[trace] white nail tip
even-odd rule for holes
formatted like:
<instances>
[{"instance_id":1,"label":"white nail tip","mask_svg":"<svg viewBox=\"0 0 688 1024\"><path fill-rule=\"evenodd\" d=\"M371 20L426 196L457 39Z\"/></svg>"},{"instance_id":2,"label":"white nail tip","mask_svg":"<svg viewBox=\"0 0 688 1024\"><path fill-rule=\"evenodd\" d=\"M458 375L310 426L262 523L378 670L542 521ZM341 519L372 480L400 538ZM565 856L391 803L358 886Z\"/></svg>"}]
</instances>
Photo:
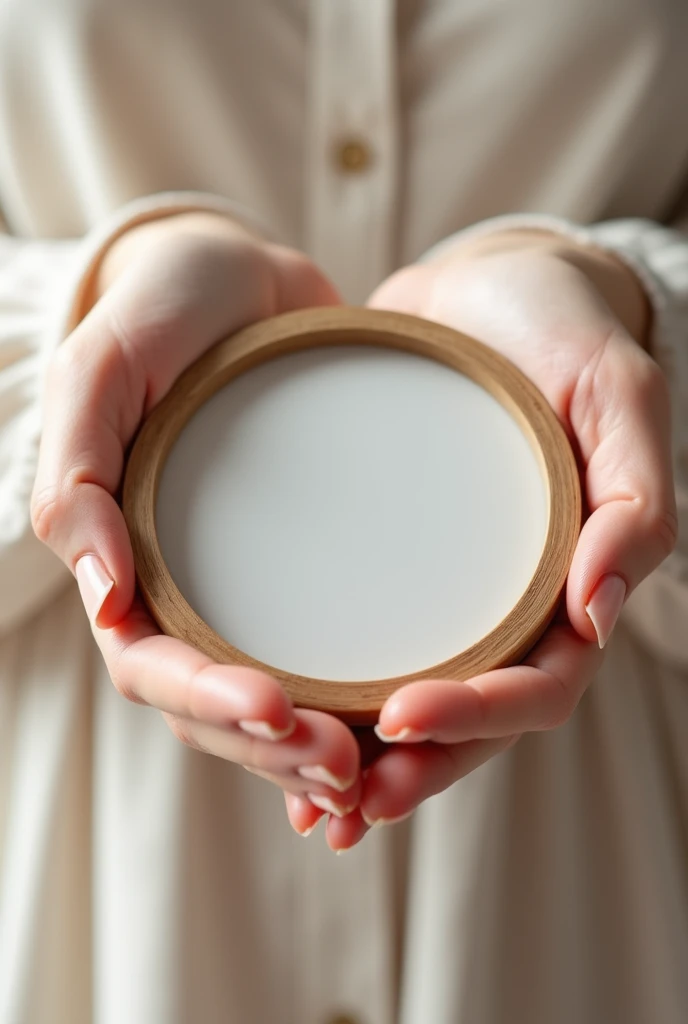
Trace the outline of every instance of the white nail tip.
<instances>
[{"instance_id":1,"label":"white nail tip","mask_svg":"<svg viewBox=\"0 0 688 1024\"><path fill-rule=\"evenodd\" d=\"M609 574L602 579L596 588L587 604L585 610L593 625L597 635L599 647L603 649L610 637L623 606L627 590L625 582L621 577L615 574Z\"/></svg>"},{"instance_id":2,"label":"white nail tip","mask_svg":"<svg viewBox=\"0 0 688 1024\"><path fill-rule=\"evenodd\" d=\"M379 725L374 725L374 732L382 742L387 743L402 742L406 741L419 742L427 741L430 737L426 734L418 731L410 727L403 727L396 735L389 735L385 733Z\"/></svg>"},{"instance_id":3,"label":"white nail tip","mask_svg":"<svg viewBox=\"0 0 688 1024\"><path fill-rule=\"evenodd\" d=\"M351 807L347 808L337 804L328 797L317 794L308 793L308 798L315 807L334 815L339 818L342 818L349 814L355 808Z\"/></svg>"},{"instance_id":4,"label":"white nail tip","mask_svg":"<svg viewBox=\"0 0 688 1024\"><path fill-rule=\"evenodd\" d=\"M75 573L85 607L92 622L96 619L106 599L114 585L114 581L106 571L97 557L91 554L86 554L80 558L75 567Z\"/></svg>"},{"instance_id":5,"label":"white nail tip","mask_svg":"<svg viewBox=\"0 0 688 1024\"><path fill-rule=\"evenodd\" d=\"M361 811L363 819L370 828L376 828L398 824L408 819L412 816L413 812L412 811L405 814L395 817L388 818L382 817L375 820L371 820Z\"/></svg>"},{"instance_id":6,"label":"white nail tip","mask_svg":"<svg viewBox=\"0 0 688 1024\"><path fill-rule=\"evenodd\" d=\"M297 769L297 773L306 780L320 782L331 787L339 792L344 792L354 784L355 780L347 781L339 778L327 768L321 765L315 765L313 766L304 766Z\"/></svg>"},{"instance_id":7,"label":"white nail tip","mask_svg":"<svg viewBox=\"0 0 688 1024\"><path fill-rule=\"evenodd\" d=\"M283 730L277 730L269 723L264 721L246 720L239 720L238 724L241 730L250 735L257 738L273 741L278 741L286 738L292 734L295 727L295 722Z\"/></svg>"}]
</instances>

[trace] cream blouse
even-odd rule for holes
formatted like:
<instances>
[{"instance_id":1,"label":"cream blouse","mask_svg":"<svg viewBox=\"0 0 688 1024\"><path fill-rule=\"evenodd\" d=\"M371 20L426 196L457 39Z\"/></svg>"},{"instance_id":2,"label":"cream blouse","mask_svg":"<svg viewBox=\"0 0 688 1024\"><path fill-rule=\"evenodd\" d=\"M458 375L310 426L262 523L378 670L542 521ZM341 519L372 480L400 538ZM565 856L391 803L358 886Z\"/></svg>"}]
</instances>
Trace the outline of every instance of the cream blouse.
<instances>
[{"instance_id":1,"label":"cream blouse","mask_svg":"<svg viewBox=\"0 0 688 1024\"><path fill-rule=\"evenodd\" d=\"M681 1024L688 1005L688 239L661 225L676 221L688 195L688 5L678 0L223 0L5 0L0 5L0 202L7 232L0 236L0 1024L587 1024ZM630 600L599 677L570 722L554 733L526 735L513 749L421 807L409 824L372 832L355 851L335 859L317 833L304 843L286 825L280 793L234 766L180 746L157 714L117 697L97 653L71 575L30 533L28 506L41 427L42 377L96 254L133 220L187 207L211 208L257 223L266 234L308 251L352 302L360 302L390 271L473 223L507 214L544 216L550 226L611 247L641 274L655 306L654 350L672 385L681 537L678 549Z\"/></svg>"}]
</instances>

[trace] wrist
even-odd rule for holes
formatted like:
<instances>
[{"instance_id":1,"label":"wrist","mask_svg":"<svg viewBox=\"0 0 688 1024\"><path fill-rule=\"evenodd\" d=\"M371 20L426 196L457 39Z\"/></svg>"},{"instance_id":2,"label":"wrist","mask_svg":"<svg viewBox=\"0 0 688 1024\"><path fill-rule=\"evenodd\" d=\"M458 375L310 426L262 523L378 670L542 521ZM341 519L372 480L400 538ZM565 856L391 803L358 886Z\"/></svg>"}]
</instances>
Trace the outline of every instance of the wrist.
<instances>
[{"instance_id":1,"label":"wrist","mask_svg":"<svg viewBox=\"0 0 688 1024\"><path fill-rule=\"evenodd\" d=\"M134 260L146 249L163 241L185 235L193 235L217 240L263 242L260 236L232 219L216 212L198 210L171 214L136 222L114 238L93 270L82 312L82 316L95 304Z\"/></svg>"},{"instance_id":2,"label":"wrist","mask_svg":"<svg viewBox=\"0 0 688 1024\"><path fill-rule=\"evenodd\" d=\"M476 236L440 254L432 262L442 265L513 253L536 252L562 260L583 273L628 332L643 348L648 348L652 317L652 306L643 285L632 269L611 253L592 245L582 244L554 231L537 228L518 229L514 228Z\"/></svg>"}]
</instances>

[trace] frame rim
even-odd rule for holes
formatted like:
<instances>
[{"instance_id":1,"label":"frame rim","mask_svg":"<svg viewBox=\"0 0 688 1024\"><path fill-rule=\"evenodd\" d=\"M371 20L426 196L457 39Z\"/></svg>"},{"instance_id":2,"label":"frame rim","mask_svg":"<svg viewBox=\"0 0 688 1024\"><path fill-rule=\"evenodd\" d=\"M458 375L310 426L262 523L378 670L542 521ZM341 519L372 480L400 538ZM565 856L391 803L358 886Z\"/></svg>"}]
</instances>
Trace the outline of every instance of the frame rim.
<instances>
[{"instance_id":1,"label":"frame rim","mask_svg":"<svg viewBox=\"0 0 688 1024\"><path fill-rule=\"evenodd\" d=\"M162 632L182 640L221 663L253 667L278 678L295 705L327 711L354 725L373 722L386 699L400 686L425 678L464 680L490 670L517 663L538 640L553 617L567 577L580 530L582 505L577 465L565 431L541 392L512 362L488 346L449 327L406 314L353 307L323 307L289 312L247 326L207 351L183 373L144 422L132 446L124 475L122 508L133 549L137 582L147 607ZM502 620L478 641L449 659L406 675L366 681L324 680L291 673L253 658L221 637L193 610L176 586L163 557L157 535L155 515L160 478L170 450L191 418L209 398L239 375L264 362L310 348L342 346L393 348L435 360L468 377L489 393L506 409L528 440L540 466L547 495L547 529L539 561L521 597Z\"/></svg>"}]
</instances>

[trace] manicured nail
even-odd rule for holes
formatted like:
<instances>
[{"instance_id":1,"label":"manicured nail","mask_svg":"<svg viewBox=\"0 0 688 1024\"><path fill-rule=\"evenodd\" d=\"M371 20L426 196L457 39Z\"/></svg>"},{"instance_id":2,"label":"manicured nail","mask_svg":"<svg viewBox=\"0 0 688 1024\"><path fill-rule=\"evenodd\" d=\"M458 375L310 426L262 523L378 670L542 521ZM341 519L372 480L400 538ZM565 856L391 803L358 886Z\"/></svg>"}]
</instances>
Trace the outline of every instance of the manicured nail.
<instances>
[{"instance_id":1,"label":"manicured nail","mask_svg":"<svg viewBox=\"0 0 688 1024\"><path fill-rule=\"evenodd\" d=\"M623 606L627 590L625 581L619 576L615 574L610 574L603 577L599 582L585 607L587 613L597 633L599 647L603 648L609 639Z\"/></svg>"},{"instance_id":2,"label":"manicured nail","mask_svg":"<svg viewBox=\"0 0 688 1024\"><path fill-rule=\"evenodd\" d=\"M297 723L294 721L287 727L281 730L277 729L269 723L265 721L247 720L239 720L238 724L241 730L250 735L257 738L273 741L277 741L282 740L288 737L293 733Z\"/></svg>"},{"instance_id":3,"label":"manicured nail","mask_svg":"<svg viewBox=\"0 0 688 1024\"><path fill-rule=\"evenodd\" d=\"M337 776L324 766L320 765L313 766L304 766L297 769L297 773L303 778L309 781L314 781L323 783L340 792L344 792L354 784L355 778L348 781Z\"/></svg>"},{"instance_id":4,"label":"manicured nail","mask_svg":"<svg viewBox=\"0 0 688 1024\"><path fill-rule=\"evenodd\" d=\"M308 798L315 807L334 815L339 818L345 817L354 810L353 806L347 807L337 804L329 797L318 794L307 793Z\"/></svg>"},{"instance_id":5,"label":"manicured nail","mask_svg":"<svg viewBox=\"0 0 688 1024\"><path fill-rule=\"evenodd\" d=\"M336 856L340 856L349 852L352 848L350 847L348 848L342 848L335 851Z\"/></svg>"},{"instance_id":6,"label":"manicured nail","mask_svg":"<svg viewBox=\"0 0 688 1024\"><path fill-rule=\"evenodd\" d=\"M371 819L361 808L361 814L367 825L371 828L376 828L387 825L394 825L410 818L414 812L411 811L396 817L382 817L375 819Z\"/></svg>"},{"instance_id":7,"label":"manicured nail","mask_svg":"<svg viewBox=\"0 0 688 1024\"><path fill-rule=\"evenodd\" d=\"M403 742L425 742L430 739L430 735L426 733L416 730L410 727L403 727L397 734L391 735L384 732L379 724L374 726L374 731L380 740L386 743Z\"/></svg>"},{"instance_id":8,"label":"manicured nail","mask_svg":"<svg viewBox=\"0 0 688 1024\"><path fill-rule=\"evenodd\" d=\"M104 568L100 560L94 554L86 554L80 558L75 567L75 573L82 599L90 621L94 624L108 595L114 586L114 581Z\"/></svg>"},{"instance_id":9,"label":"manicured nail","mask_svg":"<svg viewBox=\"0 0 688 1024\"><path fill-rule=\"evenodd\" d=\"M300 837L306 838L311 835L319 823L321 819L319 818L313 825L309 827L302 831L295 830Z\"/></svg>"}]
</instances>

